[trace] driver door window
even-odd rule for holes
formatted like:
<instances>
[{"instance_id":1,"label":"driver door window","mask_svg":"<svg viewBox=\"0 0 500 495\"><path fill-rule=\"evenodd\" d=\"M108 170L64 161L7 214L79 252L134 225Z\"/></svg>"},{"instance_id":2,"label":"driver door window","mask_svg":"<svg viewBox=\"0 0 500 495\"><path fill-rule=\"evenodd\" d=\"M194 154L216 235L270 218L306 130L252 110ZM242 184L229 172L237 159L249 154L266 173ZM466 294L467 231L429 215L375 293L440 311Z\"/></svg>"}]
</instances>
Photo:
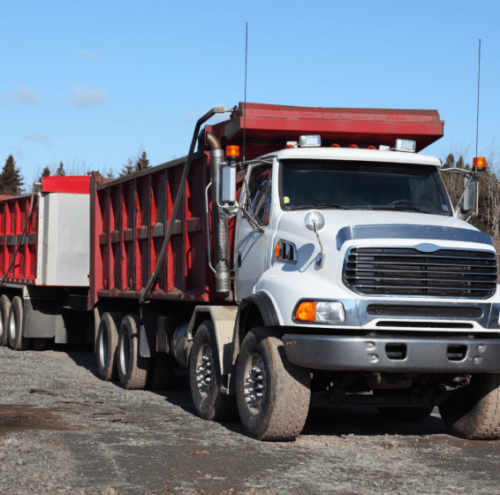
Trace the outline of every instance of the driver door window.
<instances>
[{"instance_id":1,"label":"driver door window","mask_svg":"<svg viewBox=\"0 0 500 495\"><path fill-rule=\"evenodd\" d=\"M249 186L249 194L246 207L259 224L263 226L268 226L272 203L271 200L271 193L272 189L271 184L271 165L265 164L263 165L257 165L253 167L250 172L248 184Z\"/></svg>"}]
</instances>

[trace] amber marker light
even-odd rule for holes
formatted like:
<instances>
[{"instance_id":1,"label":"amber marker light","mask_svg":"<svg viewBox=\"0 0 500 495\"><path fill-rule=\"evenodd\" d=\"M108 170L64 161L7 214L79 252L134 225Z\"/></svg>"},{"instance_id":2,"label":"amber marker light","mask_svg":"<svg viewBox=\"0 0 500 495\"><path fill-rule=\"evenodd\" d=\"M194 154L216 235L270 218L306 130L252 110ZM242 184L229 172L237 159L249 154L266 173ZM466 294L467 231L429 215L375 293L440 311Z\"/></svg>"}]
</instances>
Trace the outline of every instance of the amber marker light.
<instances>
[{"instance_id":1,"label":"amber marker light","mask_svg":"<svg viewBox=\"0 0 500 495\"><path fill-rule=\"evenodd\" d=\"M229 157L239 157L240 155L240 153L239 146L235 145L228 145L226 148L226 156Z\"/></svg>"},{"instance_id":2,"label":"amber marker light","mask_svg":"<svg viewBox=\"0 0 500 495\"><path fill-rule=\"evenodd\" d=\"M312 301L302 301L299 305L295 313L295 319L299 321L309 321L314 322L316 317L316 303Z\"/></svg>"},{"instance_id":3,"label":"amber marker light","mask_svg":"<svg viewBox=\"0 0 500 495\"><path fill-rule=\"evenodd\" d=\"M473 168L479 170L477 171L482 171L486 170L486 161L484 157L476 157L474 158L473 159Z\"/></svg>"},{"instance_id":4,"label":"amber marker light","mask_svg":"<svg viewBox=\"0 0 500 495\"><path fill-rule=\"evenodd\" d=\"M348 147L351 148L357 148L355 149L359 148L356 144L352 144Z\"/></svg>"},{"instance_id":5,"label":"amber marker light","mask_svg":"<svg viewBox=\"0 0 500 495\"><path fill-rule=\"evenodd\" d=\"M335 143L330 146L333 148L340 148L341 146L339 144Z\"/></svg>"},{"instance_id":6,"label":"amber marker light","mask_svg":"<svg viewBox=\"0 0 500 495\"><path fill-rule=\"evenodd\" d=\"M280 254L281 242L278 241L275 248L275 256L278 260L280 258Z\"/></svg>"}]
</instances>

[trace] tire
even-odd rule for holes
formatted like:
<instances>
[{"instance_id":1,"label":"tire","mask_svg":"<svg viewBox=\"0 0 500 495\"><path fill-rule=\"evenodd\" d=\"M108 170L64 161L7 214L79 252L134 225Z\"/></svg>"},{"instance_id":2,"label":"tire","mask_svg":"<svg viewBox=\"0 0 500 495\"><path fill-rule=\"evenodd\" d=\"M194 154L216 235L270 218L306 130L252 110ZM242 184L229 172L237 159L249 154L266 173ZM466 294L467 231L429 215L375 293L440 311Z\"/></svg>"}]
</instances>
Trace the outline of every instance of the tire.
<instances>
[{"instance_id":1,"label":"tire","mask_svg":"<svg viewBox=\"0 0 500 495\"><path fill-rule=\"evenodd\" d=\"M50 338L35 338L33 339L32 340L32 349L39 352L44 351L47 349Z\"/></svg>"},{"instance_id":2,"label":"tire","mask_svg":"<svg viewBox=\"0 0 500 495\"><path fill-rule=\"evenodd\" d=\"M428 418L431 414L434 408L432 405L428 407L378 407L379 412L383 418L385 420L397 422L419 422L424 420Z\"/></svg>"},{"instance_id":3,"label":"tire","mask_svg":"<svg viewBox=\"0 0 500 495\"><path fill-rule=\"evenodd\" d=\"M239 414L243 427L249 436L259 440L274 441L292 441L301 433L308 415L310 400L310 373L308 369L291 364L287 359L281 339L272 327L259 327L250 331L244 339L238 358L236 376L236 394ZM250 394L255 395L259 392L263 394L261 398L250 398ZM251 380L251 386L246 380Z\"/></svg>"},{"instance_id":4,"label":"tire","mask_svg":"<svg viewBox=\"0 0 500 495\"><path fill-rule=\"evenodd\" d=\"M439 406L441 416L446 426L451 434L462 438L484 440L492 440L500 438L500 374L477 374L472 376L470 385L453 392L445 402Z\"/></svg>"},{"instance_id":5,"label":"tire","mask_svg":"<svg viewBox=\"0 0 500 495\"><path fill-rule=\"evenodd\" d=\"M8 338L8 331L9 315L10 311L11 303L9 299L5 294L0 297L0 346L7 346L9 341Z\"/></svg>"},{"instance_id":6,"label":"tire","mask_svg":"<svg viewBox=\"0 0 500 495\"><path fill-rule=\"evenodd\" d=\"M128 390L141 390L145 388L147 380L150 363L150 358L143 358L139 356L139 343L138 322L135 316L127 315L123 319L120 327L117 352L118 376L124 388Z\"/></svg>"},{"instance_id":7,"label":"tire","mask_svg":"<svg viewBox=\"0 0 500 495\"><path fill-rule=\"evenodd\" d=\"M154 359L151 360L150 373L151 376L149 380L148 387L152 390L167 390L173 388L175 360L172 355L162 353L157 355Z\"/></svg>"},{"instance_id":8,"label":"tire","mask_svg":"<svg viewBox=\"0 0 500 495\"><path fill-rule=\"evenodd\" d=\"M20 297L17 296L12 299L9 315L8 329L9 341L9 347L14 350L23 351L29 349L30 340L22 335L23 317L23 304Z\"/></svg>"},{"instance_id":9,"label":"tire","mask_svg":"<svg viewBox=\"0 0 500 495\"><path fill-rule=\"evenodd\" d=\"M237 413L235 396L222 393L222 381L220 361L216 343L214 327L211 320L206 320L198 327L191 350L188 367L189 373L189 379L192 399L198 416L206 420L216 421L233 420Z\"/></svg>"},{"instance_id":10,"label":"tire","mask_svg":"<svg viewBox=\"0 0 500 495\"><path fill-rule=\"evenodd\" d=\"M96 353L99 376L105 381L116 381L118 378L118 374L116 362L116 352L118 341L118 333L117 326L120 322L122 316L118 313L106 313L102 315L99 325L96 341Z\"/></svg>"}]
</instances>

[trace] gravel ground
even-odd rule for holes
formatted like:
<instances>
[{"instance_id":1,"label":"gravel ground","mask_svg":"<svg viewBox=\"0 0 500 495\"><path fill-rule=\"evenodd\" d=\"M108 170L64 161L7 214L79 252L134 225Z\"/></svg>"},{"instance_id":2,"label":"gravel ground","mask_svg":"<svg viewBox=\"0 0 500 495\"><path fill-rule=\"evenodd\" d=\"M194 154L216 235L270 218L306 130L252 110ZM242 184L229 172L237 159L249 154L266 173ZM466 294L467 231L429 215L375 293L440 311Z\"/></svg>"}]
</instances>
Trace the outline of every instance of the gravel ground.
<instances>
[{"instance_id":1,"label":"gravel ground","mask_svg":"<svg viewBox=\"0 0 500 495\"><path fill-rule=\"evenodd\" d=\"M123 390L118 384L98 380L94 356L90 350L84 352L62 347L55 351L37 352L16 352L0 347L0 494L189 494L395 494L500 494L500 473L498 469L500 442L474 442L457 439L447 434L436 410L431 418L419 424L395 424L382 421L374 409L354 409L311 413L303 433L294 443L261 443L245 437L238 422L220 423L205 422L194 415L189 392L183 389L162 393Z\"/></svg>"}]
</instances>

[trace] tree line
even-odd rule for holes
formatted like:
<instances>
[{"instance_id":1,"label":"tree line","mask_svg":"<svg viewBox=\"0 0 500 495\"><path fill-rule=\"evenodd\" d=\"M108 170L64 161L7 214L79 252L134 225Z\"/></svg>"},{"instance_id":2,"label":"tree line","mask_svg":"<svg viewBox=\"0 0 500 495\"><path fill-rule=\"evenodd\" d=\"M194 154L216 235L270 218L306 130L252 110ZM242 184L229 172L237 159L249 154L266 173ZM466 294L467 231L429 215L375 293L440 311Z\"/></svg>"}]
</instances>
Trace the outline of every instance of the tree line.
<instances>
[{"instance_id":1,"label":"tree line","mask_svg":"<svg viewBox=\"0 0 500 495\"><path fill-rule=\"evenodd\" d=\"M31 192L31 188L26 184L20 168L16 164L13 155L9 155L0 173L0 195L6 195L13 196ZM128 159L118 174L118 177L123 177L151 167L146 151L140 150L136 155ZM66 170L64 163L60 161L59 166L51 169L50 166L45 166L40 175L36 178L38 183L42 182L43 177L55 176L78 175L82 175L82 171L70 170ZM107 178L116 178L114 171L112 169L105 173ZM91 170L85 170L83 174L90 175Z\"/></svg>"}]
</instances>

